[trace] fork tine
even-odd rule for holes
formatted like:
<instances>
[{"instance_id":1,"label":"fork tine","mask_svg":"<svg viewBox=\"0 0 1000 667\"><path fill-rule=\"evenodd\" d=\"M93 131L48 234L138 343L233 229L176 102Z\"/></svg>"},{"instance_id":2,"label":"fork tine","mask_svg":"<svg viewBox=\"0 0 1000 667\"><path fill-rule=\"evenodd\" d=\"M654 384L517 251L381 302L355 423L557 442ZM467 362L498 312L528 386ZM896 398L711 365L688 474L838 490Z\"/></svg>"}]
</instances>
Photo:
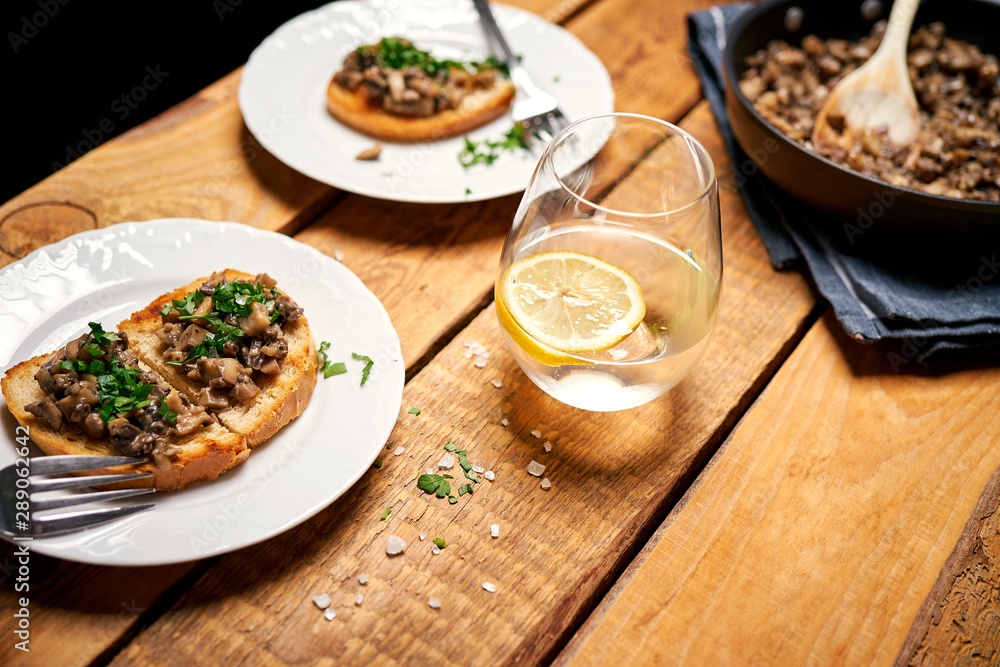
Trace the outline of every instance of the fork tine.
<instances>
[{"instance_id":1,"label":"fork tine","mask_svg":"<svg viewBox=\"0 0 1000 667\"><path fill-rule=\"evenodd\" d=\"M129 489L82 493L56 498L31 501L31 512L38 512L104 500L112 500L155 492L154 488L144 488L140 489Z\"/></svg>"},{"instance_id":2,"label":"fork tine","mask_svg":"<svg viewBox=\"0 0 1000 667\"><path fill-rule=\"evenodd\" d=\"M104 467L143 463L148 459L119 456L57 455L31 458L29 464L30 474L51 474L71 472Z\"/></svg>"},{"instance_id":3,"label":"fork tine","mask_svg":"<svg viewBox=\"0 0 1000 667\"><path fill-rule=\"evenodd\" d=\"M29 485L30 492L38 492L88 487L149 477L154 473L137 473L129 474L84 476L69 478L30 480Z\"/></svg>"},{"instance_id":4,"label":"fork tine","mask_svg":"<svg viewBox=\"0 0 1000 667\"><path fill-rule=\"evenodd\" d=\"M54 535L73 531L102 524L133 514L153 508L153 504L77 512L54 517L32 520L32 533L38 535Z\"/></svg>"}]
</instances>

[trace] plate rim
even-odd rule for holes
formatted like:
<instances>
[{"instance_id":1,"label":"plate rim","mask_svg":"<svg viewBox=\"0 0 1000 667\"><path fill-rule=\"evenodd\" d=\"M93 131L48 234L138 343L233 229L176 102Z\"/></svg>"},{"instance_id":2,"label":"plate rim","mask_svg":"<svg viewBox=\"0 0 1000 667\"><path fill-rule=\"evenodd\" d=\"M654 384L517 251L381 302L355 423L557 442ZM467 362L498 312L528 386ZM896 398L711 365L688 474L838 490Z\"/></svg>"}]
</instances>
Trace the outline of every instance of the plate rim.
<instances>
[{"instance_id":1,"label":"plate rim","mask_svg":"<svg viewBox=\"0 0 1000 667\"><path fill-rule=\"evenodd\" d=\"M171 227L170 234L183 235L185 231L211 230L215 233L245 234L248 240L265 238L280 242L322 262L350 289L367 300L385 326L400 357L395 371L391 369L380 380L386 384L381 390L396 408L391 420L386 415L385 422L372 432L373 446L364 466L359 466L345 478L341 488L308 506L295 508L277 524L261 532L233 540L220 540L201 552L154 557L140 547L108 555L82 552L78 545L66 544L76 536L86 535L87 530L50 538L32 538L30 549L34 552L68 561L107 566L143 567L191 562L220 555L260 543L288 531L313 517L347 494L368 471L395 427L402 404L402 396L405 385L405 367L399 337L382 302L352 270L315 248L278 232L256 228L242 223L181 217L122 222L77 233L36 249L24 257L0 268L0 283L13 272L27 269L46 252L53 253L94 236L105 236L113 232L113 239L121 239L125 231L131 228L140 230L149 225L159 228ZM182 541L196 536L194 525L186 526L177 539ZM3 373L23 360L11 356L0 368ZM5 397L0 396L0 404L12 426L17 423L9 412ZM91 529L96 531L121 524L139 515ZM38 330L32 329L19 333L15 345ZM240 489L244 491L253 479L245 479L239 490L234 484L232 496L236 496ZM394 374L399 383L392 383ZM63 306L54 312L64 312ZM171 492L183 494L186 490ZM14 540L3 537L8 543Z\"/></svg>"},{"instance_id":2,"label":"plate rim","mask_svg":"<svg viewBox=\"0 0 1000 667\"><path fill-rule=\"evenodd\" d=\"M299 160L286 160L287 156L275 152L275 139L266 140L262 137L264 128L256 127L252 117L248 122L246 110L251 89L257 74L253 67L260 64L264 56L264 50L286 30L291 30L300 23L308 23L310 18L335 8L346 12L349 6L370 5L375 7L392 6L392 0L343 0L325 4L291 18L265 37L251 53L242 71L237 92L238 105L247 130L263 148L284 164L310 178L343 191L388 201L434 204L453 204L488 200L523 192L531 173L525 175L524 184L490 191L474 191L461 194L420 195L407 192L391 192L383 188L359 187L349 183L345 185L343 178L331 178ZM544 26L546 30L552 30L579 50L573 56L588 61L587 65L601 76L588 86L588 95L599 97L606 108L595 110L596 114L614 112L615 96L610 74L603 63L580 39L558 24L553 23L534 13L522 8L491 2L491 7L501 22L520 18L536 26ZM435 141L401 143L397 145L418 149L436 146ZM377 140L339 123L341 129L358 137ZM542 151L531 150L531 164L533 170ZM508 112L501 119L510 117ZM388 142L396 146L398 142Z\"/></svg>"}]
</instances>

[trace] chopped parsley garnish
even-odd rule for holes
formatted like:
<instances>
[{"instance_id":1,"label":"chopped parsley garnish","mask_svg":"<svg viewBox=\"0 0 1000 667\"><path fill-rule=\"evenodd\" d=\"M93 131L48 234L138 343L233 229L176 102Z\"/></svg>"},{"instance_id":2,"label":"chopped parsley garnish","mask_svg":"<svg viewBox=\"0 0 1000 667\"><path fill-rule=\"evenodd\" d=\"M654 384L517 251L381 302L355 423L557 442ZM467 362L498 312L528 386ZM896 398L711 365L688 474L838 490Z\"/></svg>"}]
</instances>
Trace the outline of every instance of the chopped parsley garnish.
<instances>
[{"instance_id":1,"label":"chopped parsley garnish","mask_svg":"<svg viewBox=\"0 0 1000 667\"><path fill-rule=\"evenodd\" d=\"M139 377L141 373L137 368L126 366L116 361L112 361L108 373L97 377L99 403L97 411L105 423L109 423L116 415L135 409L147 407L151 402L148 396L154 386L142 382Z\"/></svg>"},{"instance_id":2,"label":"chopped parsley garnish","mask_svg":"<svg viewBox=\"0 0 1000 667\"><path fill-rule=\"evenodd\" d=\"M344 362L333 362L328 359L326 352L330 348L330 343L326 341L322 341L317 353L322 356L323 363L319 365L318 370L323 373L325 379L337 375L343 374L347 372L346 365Z\"/></svg>"},{"instance_id":3,"label":"chopped parsley garnish","mask_svg":"<svg viewBox=\"0 0 1000 667\"><path fill-rule=\"evenodd\" d=\"M409 414L416 415L420 415L421 413L421 408L411 407L408 411Z\"/></svg>"},{"instance_id":4,"label":"chopped parsley garnish","mask_svg":"<svg viewBox=\"0 0 1000 667\"><path fill-rule=\"evenodd\" d=\"M111 342L120 340L120 337L114 332L105 332L100 323L93 322L89 322L88 325L91 330L88 340L100 345L107 345Z\"/></svg>"},{"instance_id":5,"label":"chopped parsley garnish","mask_svg":"<svg viewBox=\"0 0 1000 667\"><path fill-rule=\"evenodd\" d=\"M212 311L202 314L194 315L206 297L198 290L190 292L183 299L171 301L162 308L161 315L166 318L173 309L178 312L180 320L203 320L207 325L217 327L215 333L209 332L201 343L192 347L183 361L169 361L169 365L180 366L189 361L202 357L220 357L220 352L228 341L246 336L240 327L227 323L226 319L245 317L253 311L253 303L259 303L265 306L269 314L269 321L273 324L281 315L275 304L276 297L281 295L279 291L253 282L233 281L222 285L217 286L211 297Z\"/></svg>"},{"instance_id":6,"label":"chopped parsley garnish","mask_svg":"<svg viewBox=\"0 0 1000 667\"><path fill-rule=\"evenodd\" d=\"M418 49L407 40L396 37L384 37L375 47L375 61L377 66L387 69L404 69L411 66L419 67L432 77L436 76L442 71L446 77L450 68L454 67L471 73L475 73L484 69L496 69L509 79L509 70L505 63L492 56L481 62L462 62L448 59L438 60L428 52ZM371 54L371 46L362 46L357 49L362 56Z\"/></svg>"},{"instance_id":7,"label":"chopped parsley garnish","mask_svg":"<svg viewBox=\"0 0 1000 667\"><path fill-rule=\"evenodd\" d=\"M458 488L458 492L459 496L465 495L467 493L473 493L474 489L473 484L466 484Z\"/></svg>"},{"instance_id":8,"label":"chopped parsley garnish","mask_svg":"<svg viewBox=\"0 0 1000 667\"><path fill-rule=\"evenodd\" d=\"M184 299L173 301L164 305L161 311L161 316L167 316L171 310L177 310L180 316L191 316L206 296L198 290L187 293Z\"/></svg>"},{"instance_id":9,"label":"chopped parsley garnish","mask_svg":"<svg viewBox=\"0 0 1000 667\"><path fill-rule=\"evenodd\" d=\"M482 141L474 142L466 136L464 140L465 146L458 156L459 161L463 167L468 168L477 164L491 164L497 160L503 150L512 152L521 149L527 150L529 146L525 137L525 127L516 123L504 136L501 140L486 139Z\"/></svg>"},{"instance_id":10,"label":"chopped parsley garnish","mask_svg":"<svg viewBox=\"0 0 1000 667\"><path fill-rule=\"evenodd\" d=\"M165 403L161 401L158 408L158 412L164 419L172 424L176 424L177 413L171 411Z\"/></svg>"},{"instance_id":11,"label":"chopped parsley garnish","mask_svg":"<svg viewBox=\"0 0 1000 667\"><path fill-rule=\"evenodd\" d=\"M376 459L373 465L376 469L380 469L383 465L383 463L380 459Z\"/></svg>"},{"instance_id":12,"label":"chopped parsley garnish","mask_svg":"<svg viewBox=\"0 0 1000 667\"><path fill-rule=\"evenodd\" d=\"M61 361L59 365L62 369L73 370L82 373L87 373L95 375L100 375L106 373L106 366L105 362L100 360L82 361L81 360L71 361ZM100 356L100 354L92 356Z\"/></svg>"},{"instance_id":13,"label":"chopped parsley garnish","mask_svg":"<svg viewBox=\"0 0 1000 667\"><path fill-rule=\"evenodd\" d=\"M455 504L459 501L458 500L455 496L449 495L448 498L450 504Z\"/></svg>"},{"instance_id":14,"label":"chopped parsley garnish","mask_svg":"<svg viewBox=\"0 0 1000 667\"><path fill-rule=\"evenodd\" d=\"M433 544L437 546L440 549L445 549L447 545L446 546L446 542L444 538L436 538L433 540Z\"/></svg>"},{"instance_id":15,"label":"chopped parsley garnish","mask_svg":"<svg viewBox=\"0 0 1000 667\"><path fill-rule=\"evenodd\" d=\"M368 356L352 352L351 356L353 359L365 361L366 363L362 371L362 378L360 383L361 387L365 384L369 376L371 370L375 362Z\"/></svg>"},{"instance_id":16,"label":"chopped parsley garnish","mask_svg":"<svg viewBox=\"0 0 1000 667\"><path fill-rule=\"evenodd\" d=\"M450 478L450 476L445 476L433 474L423 474L418 479L417 486L426 493L430 494L434 494L439 498L443 498L449 495L451 491L451 487L446 478Z\"/></svg>"},{"instance_id":17,"label":"chopped parsley garnish","mask_svg":"<svg viewBox=\"0 0 1000 667\"><path fill-rule=\"evenodd\" d=\"M387 507L383 513L380 518L380 521L385 521L388 517L390 514L392 509L391 507Z\"/></svg>"},{"instance_id":18,"label":"chopped parsley garnish","mask_svg":"<svg viewBox=\"0 0 1000 667\"><path fill-rule=\"evenodd\" d=\"M467 187L465 190L465 194L467 195L471 195L472 193L471 189Z\"/></svg>"}]
</instances>

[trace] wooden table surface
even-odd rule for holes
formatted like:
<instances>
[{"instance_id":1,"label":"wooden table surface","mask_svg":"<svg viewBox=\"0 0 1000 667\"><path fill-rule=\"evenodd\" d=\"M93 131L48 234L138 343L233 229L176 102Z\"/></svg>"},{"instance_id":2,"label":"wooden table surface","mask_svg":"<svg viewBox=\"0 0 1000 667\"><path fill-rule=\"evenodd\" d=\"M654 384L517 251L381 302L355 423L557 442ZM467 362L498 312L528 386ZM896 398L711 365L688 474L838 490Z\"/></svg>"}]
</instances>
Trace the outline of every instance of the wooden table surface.
<instances>
[{"instance_id":1,"label":"wooden table surface","mask_svg":"<svg viewBox=\"0 0 1000 667\"><path fill-rule=\"evenodd\" d=\"M706 0L518 0L514 3L562 25L599 56L611 74L618 108L678 123L705 144L717 165L721 196L725 273L719 326L707 354L692 374L666 396L631 412L598 414L566 408L528 382L503 346L492 302L494 269L520 195L456 206L392 203L341 192L302 176L259 148L243 125L236 98L239 70L154 119L91 152L0 207L0 262L7 264L71 233L121 222L177 216L234 221L287 234L332 256L336 251L386 306L401 340L407 380L400 415L390 439L407 451L370 470L344 497L286 534L223 556L171 566L139 568L100 567L31 556L30 654L15 649L17 560L8 544L0 554L0 664L79 665L607 664L1000 664L1000 370L982 365L931 373L914 363L890 364L899 348L861 345L849 339L802 274L774 272L739 198L728 158L685 51L687 12L709 6ZM448 439L468 448L470 457L496 471L497 479L449 506L415 489L417 475L438 459ZM467 339L481 342L492 355L480 373L463 355ZM544 462L553 487L546 492L524 469L532 458ZM384 546L388 534L401 535L410 545L403 557L387 559ZM328 623L311 600L328 592L339 615ZM417 533L446 537L448 548L436 557Z\"/></svg>"}]
</instances>

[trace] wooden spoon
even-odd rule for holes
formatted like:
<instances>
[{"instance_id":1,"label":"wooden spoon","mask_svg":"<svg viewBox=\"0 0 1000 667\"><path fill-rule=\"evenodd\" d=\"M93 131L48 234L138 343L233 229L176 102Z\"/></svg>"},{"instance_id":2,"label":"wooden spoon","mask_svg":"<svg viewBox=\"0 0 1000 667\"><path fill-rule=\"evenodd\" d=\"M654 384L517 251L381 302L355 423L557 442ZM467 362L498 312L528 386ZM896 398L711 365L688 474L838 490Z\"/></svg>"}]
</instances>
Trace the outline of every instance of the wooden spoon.
<instances>
[{"instance_id":1,"label":"wooden spoon","mask_svg":"<svg viewBox=\"0 0 1000 667\"><path fill-rule=\"evenodd\" d=\"M812 142L814 146L840 147L848 151L857 142L869 136L880 134L896 147L909 147L909 161L915 161L920 152L919 109L909 77L906 59L908 36L920 0L896 0L892 7L883 38L877 50L864 64L841 80L833 89L819 112L813 129ZM843 129L839 131L830 123L831 119L838 121L843 118Z\"/></svg>"}]
</instances>

